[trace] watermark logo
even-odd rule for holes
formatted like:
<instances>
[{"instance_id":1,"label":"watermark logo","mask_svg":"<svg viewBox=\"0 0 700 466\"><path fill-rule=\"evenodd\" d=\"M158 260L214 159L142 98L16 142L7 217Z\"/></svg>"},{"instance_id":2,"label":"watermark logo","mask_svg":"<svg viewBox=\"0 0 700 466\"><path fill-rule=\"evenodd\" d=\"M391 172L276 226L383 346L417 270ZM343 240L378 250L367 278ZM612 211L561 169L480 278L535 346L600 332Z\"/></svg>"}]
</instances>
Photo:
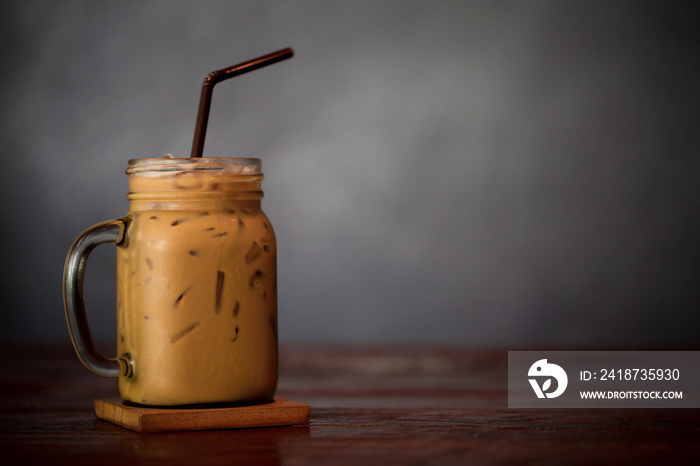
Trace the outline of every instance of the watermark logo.
<instances>
[{"instance_id":1,"label":"watermark logo","mask_svg":"<svg viewBox=\"0 0 700 466\"><path fill-rule=\"evenodd\" d=\"M547 359L541 359L532 364L528 372L528 377L536 377L528 379L538 398L555 398L561 395L566 389L568 382L568 378L566 373L560 366L547 362ZM549 391L552 385L552 379L556 379L556 389L550 392ZM538 379L542 379L542 385L539 384Z\"/></svg>"},{"instance_id":2,"label":"watermark logo","mask_svg":"<svg viewBox=\"0 0 700 466\"><path fill-rule=\"evenodd\" d=\"M700 351L508 351L508 407L517 409L526 408L544 409L603 408L700 408Z\"/></svg>"}]
</instances>

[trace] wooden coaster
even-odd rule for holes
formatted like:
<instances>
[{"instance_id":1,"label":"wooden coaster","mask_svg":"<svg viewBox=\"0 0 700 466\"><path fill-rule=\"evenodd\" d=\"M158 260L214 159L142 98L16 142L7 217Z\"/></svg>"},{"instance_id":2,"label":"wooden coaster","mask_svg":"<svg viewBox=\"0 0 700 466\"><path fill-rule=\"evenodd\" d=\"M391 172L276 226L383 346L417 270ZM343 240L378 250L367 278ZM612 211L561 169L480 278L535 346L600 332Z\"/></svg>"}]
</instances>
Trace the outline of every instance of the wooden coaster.
<instances>
[{"instance_id":1,"label":"wooden coaster","mask_svg":"<svg viewBox=\"0 0 700 466\"><path fill-rule=\"evenodd\" d=\"M279 397L275 397L273 402L267 404L235 407L191 408L153 408L124 405L120 399L94 399L94 410L97 417L101 419L138 432L164 432L263 427L308 424L310 416L310 405Z\"/></svg>"}]
</instances>

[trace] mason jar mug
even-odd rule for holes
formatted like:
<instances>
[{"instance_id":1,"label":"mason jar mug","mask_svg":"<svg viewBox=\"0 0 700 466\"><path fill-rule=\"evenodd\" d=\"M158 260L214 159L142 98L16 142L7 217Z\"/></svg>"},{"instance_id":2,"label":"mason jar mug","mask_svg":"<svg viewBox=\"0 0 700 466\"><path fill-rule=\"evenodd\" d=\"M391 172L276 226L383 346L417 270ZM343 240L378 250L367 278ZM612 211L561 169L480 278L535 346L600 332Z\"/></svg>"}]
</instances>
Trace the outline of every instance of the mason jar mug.
<instances>
[{"instance_id":1,"label":"mason jar mug","mask_svg":"<svg viewBox=\"0 0 700 466\"><path fill-rule=\"evenodd\" d=\"M64 270L64 304L69 328L76 351L85 365L99 375L118 377L119 393L124 401L149 406L168 406L216 403L262 403L271 401L276 390L278 369L277 330L276 242L272 226L261 208L261 165L259 159L207 158L178 159L167 158L131 160L127 166L129 211L125 217L95 225L80 235L69 250ZM103 357L96 349L88 328L83 296L85 266L90 252L101 243L115 243L117 255L117 358Z\"/></svg>"}]
</instances>

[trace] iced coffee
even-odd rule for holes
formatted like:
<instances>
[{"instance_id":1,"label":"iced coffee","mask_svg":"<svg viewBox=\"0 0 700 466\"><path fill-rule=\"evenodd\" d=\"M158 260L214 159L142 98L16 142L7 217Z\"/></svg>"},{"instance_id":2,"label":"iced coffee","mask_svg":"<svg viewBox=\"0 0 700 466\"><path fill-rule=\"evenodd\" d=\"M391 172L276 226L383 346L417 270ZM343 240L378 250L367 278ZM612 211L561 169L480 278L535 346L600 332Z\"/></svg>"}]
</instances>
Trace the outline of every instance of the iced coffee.
<instances>
[{"instance_id":1,"label":"iced coffee","mask_svg":"<svg viewBox=\"0 0 700 466\"><path fill-rule=\"evenodd\" d=\"M119 376L119 389L124 401L147 405L166 406L211 403L257 403L270 401L275 393L277 378L277 321L276 244L273 228L261 208L261 173L259 160L213 158L179 159L167 158L135 160L129 162L129 208L125 238L117 247L117 284L118 354L131 362L133 374Z\"/></svg>"}]
</instances>

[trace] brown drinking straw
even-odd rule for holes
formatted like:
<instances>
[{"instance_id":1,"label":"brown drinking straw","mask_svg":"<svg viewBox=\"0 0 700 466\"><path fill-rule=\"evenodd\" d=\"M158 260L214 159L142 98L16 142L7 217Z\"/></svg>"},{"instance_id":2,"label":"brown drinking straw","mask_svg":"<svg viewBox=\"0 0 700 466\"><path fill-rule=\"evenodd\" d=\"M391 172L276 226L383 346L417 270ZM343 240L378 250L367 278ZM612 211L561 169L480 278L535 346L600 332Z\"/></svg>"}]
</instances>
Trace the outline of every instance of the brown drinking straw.
<instances>
[{"instance_id":1,"label":"brown drinking straw","mask_svg":"<svg viewBox=\"0 0 700 466\"><path fill-rule=\"evenodd\" d=\"M201 158L203 152L204 142L208 121L212 95L214 85L219 82L278 62L293 57L293 51L290 47L226 68L212 72L205 77L201 92L199 105L191 154L191 158Z\"/></svg>"}]
</instances>

